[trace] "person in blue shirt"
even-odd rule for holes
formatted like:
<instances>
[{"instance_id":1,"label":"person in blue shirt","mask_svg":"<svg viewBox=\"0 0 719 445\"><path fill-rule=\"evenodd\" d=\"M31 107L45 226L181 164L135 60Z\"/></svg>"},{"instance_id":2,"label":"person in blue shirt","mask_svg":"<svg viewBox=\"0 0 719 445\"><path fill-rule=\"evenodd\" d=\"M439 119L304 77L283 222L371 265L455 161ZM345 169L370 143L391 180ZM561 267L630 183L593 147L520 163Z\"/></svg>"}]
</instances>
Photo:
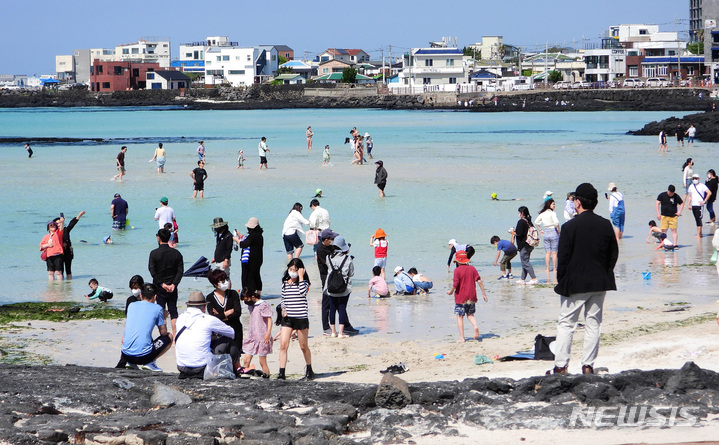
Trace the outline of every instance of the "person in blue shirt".
<instances>
[{"instance_id":1,"label":"person in blue shirt","mask_svg":"<svg viewBox=\"0 0 719 445\"><path fill-rule=\"evenodd\" d=\"M498 261L499 263L502 274L499 278L499 280L513 278L512 271L511 261L517 254L517 248L513 243L507 240L502 240L496 235L490 239L491 244L497 246L497 253L493 265L497 266ZM500 261L500 252L504 253Z\"/></svg>"},{"instance_id":2,"label":"person in blue shirt","mask_svg":"<svg viewBox=\"0 0 719 445\"><path fill-rule=\"evenodd\" d=\"M122 343L121 358L116 368L128 367L134 369L143 369L155 371L163 371L156 365L155 360L167 352L172 344L172 338L166 327L163 308L155 302L157 295L155 284L148 283L143 286L141 294L141 300L130 304L127 309L127 319ZM161 335L153 340L152 335L156 325Z\"/></svg>"}]
</instances>

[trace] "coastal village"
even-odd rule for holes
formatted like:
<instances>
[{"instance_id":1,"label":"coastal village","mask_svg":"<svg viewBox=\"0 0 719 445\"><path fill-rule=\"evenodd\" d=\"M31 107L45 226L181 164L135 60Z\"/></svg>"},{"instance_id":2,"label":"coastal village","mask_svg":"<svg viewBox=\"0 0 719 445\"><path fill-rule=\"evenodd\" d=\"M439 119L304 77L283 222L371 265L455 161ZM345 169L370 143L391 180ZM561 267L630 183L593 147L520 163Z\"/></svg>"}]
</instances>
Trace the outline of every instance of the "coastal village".
<instances>
[{"instance_id":1,"label":"coastal village","mask_svg":"<svg viewBox=\"0 0 719 445\"><path fill-rule=\"evenodd\" d=\"M661 31L658 24L622 24L609 26L601 38L561 45L547 43L543 48L523 48L500 36L482 36L479 42L459 45L456 38L448 37L409 49L386 47L372 52L357 48L328 48L319 54L299 53L286 44L251 45L230 40L229 36L209 36L200 41L180 43L178 53L173 52L170 37L142 37L132 43L120 43L114 48L73 49L71 54L55 55L55 73L35 76L8 74L0 74L0 89L81 88L94 92L107 92L148 89L183 90L192 87L211 88L219 86L246 87L257 84L347 83L376 87L378 92L395 94L489 92L532 90L536 88L575 89L593 88L694 86L709 87L716 83L719 75L719 1L691 0L687 32L677 32L677 25L686 29L687 19L675 20L673 32Z\"/></svg>"}]
</instances>

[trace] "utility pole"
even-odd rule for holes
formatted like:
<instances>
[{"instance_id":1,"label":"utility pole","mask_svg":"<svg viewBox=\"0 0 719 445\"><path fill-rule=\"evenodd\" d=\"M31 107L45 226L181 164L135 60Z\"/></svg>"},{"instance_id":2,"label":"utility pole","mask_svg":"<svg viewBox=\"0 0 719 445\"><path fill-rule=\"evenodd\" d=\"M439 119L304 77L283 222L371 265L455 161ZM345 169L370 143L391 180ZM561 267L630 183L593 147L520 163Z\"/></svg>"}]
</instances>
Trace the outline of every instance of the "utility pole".
<instances>
[{"instance_id":1,"label":"utility pole","mask_svg":"<svg viewBox=\"0 0 719 445\"><path fill-rule=\"evenodd\" d=\"M681 82L681 72L680 47L680 43L677 31L677 23L678 19L675 18L674 25L674 31L676 36L677 48L677 60L678 62L677 67L678 75Z\"/></svg>"},{"instance_id":2,"label":"utility pole","mask_svg":"<svg viewBox=\"0 0 719 445\"><path fill-rule=\"evenodd\" d=\"M385 61L384 57L383 48L381 49L382 59L382 80L383 84L386 84L385 71Z\"/></svg>"},{"instance_id":3,"label":"utility pole","mask_svg":"<svg viewBox=\"0 0 719 445\"><path fill-rule=\"evenodd\" d=\"M544 80L545 88L548 88L548 71L547 73L548 68L547 64L548 64L547 60L548 56L548 40L545 45L545 56L544 60L545 62L545 66L544 75L545 73Z\"/></svg>"},{"instance_id":4,"label":"utility pole","mask_svg":"<svg viewBox=\"0 0 719 445\"><path fill-rule=\"evenodd\" d=\"M389 62L390 78L392 74L392 64L393 66L391 51L391 45L392 44L388 45L389 49Z\"/></svg>"}]
</instances>

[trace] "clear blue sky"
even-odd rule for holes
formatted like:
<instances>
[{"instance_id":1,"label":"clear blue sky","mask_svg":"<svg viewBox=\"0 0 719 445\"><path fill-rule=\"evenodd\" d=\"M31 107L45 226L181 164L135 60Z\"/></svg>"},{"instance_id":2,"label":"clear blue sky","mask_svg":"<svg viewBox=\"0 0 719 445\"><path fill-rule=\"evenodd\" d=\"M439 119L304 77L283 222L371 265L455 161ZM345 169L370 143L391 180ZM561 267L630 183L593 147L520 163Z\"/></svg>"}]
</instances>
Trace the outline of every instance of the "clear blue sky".
<instances>
[{"instance_id":1,"label":"clear blue sky","mask_svg":"<svg viewBox=\"0 0 719 445\"><path fill-rule=\"evenodd\" d=\"M141 36L166 36L171 38L173 59L178 57L178 44L203 40L208 36L225 36L245 47L260 44L285 44L294 49L296 58L301 58L305 50L312 57L329 47L365 49L373 59L380 59L380 49L393 45L393 53L406 51L409 47L427 47L429 41L441 40L442 36L456 36L460 47L480 41L483 35L502 35L505 43L520 46L530 51L543 47L544 43L581 46L582 37L598 44L598 39L611 25L640 23L659 24L662 31L674 31L674 19L680 19L677 28L685 39L688 29L689 0L605 0L601 2L558 0L547 2L522 0L510 1L457 0L453 1L368 0L356 2L341 2L336 0L278 1L219 0L209 1L130 1L76 0L71 2L37 0L29 2L8 2L4 5L0 39L3 43L0 58L0 74L54 74L56 54L71 54L74 49L113 48L118 44L135 42Z\"/></svg>"}]
</instances>

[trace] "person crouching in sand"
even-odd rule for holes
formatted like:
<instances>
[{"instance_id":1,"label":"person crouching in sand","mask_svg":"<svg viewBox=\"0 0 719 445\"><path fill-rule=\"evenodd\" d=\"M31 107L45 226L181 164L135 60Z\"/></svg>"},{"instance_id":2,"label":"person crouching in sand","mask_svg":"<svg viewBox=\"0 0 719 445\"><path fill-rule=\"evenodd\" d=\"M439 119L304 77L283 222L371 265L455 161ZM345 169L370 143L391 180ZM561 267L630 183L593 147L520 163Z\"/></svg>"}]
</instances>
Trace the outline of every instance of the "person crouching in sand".
<instances>
[{"instance_id":1,"label":"person crouching in sand","mask_svg":"<svg viewBox=\"0 0 719 445\"><path fill-rule=\"evenodd\" d=\"M463 317L466 316L474 328L474 340L479 339L479 330L474 316L477 299L477 295L475 283L479 285L483 295L484 301L488 302L487 296L481 279L475 267L469 265L469 260L465 251L458 251L455 257L455 262L457 266L454 271L453 280L453 287L446 293L451 296L454 292L455 300L455 307L454 311L457 317L457 323L460 335L459 343L465 342Z\"/></svg>"}]
</instances>

